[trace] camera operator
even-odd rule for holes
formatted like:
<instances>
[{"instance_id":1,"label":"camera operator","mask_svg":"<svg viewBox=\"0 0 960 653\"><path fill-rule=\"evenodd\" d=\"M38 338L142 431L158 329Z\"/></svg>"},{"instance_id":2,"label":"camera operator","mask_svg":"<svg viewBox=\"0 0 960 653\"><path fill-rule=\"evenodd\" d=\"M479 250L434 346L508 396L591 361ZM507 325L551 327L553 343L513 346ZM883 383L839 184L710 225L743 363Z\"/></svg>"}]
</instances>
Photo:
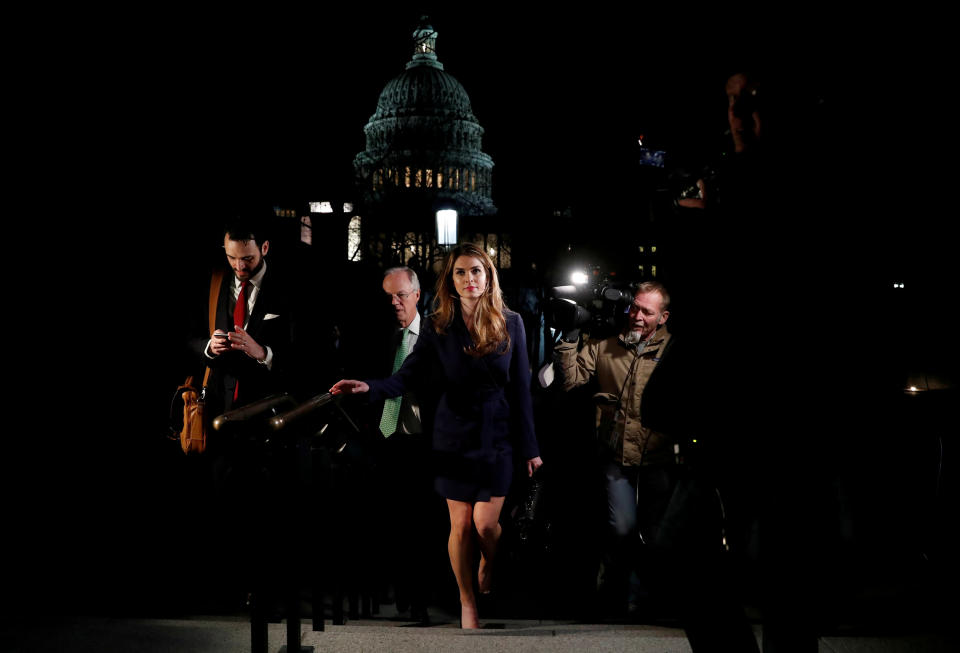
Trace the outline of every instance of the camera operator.
<instances>
[{"instance_id":1,"label":"camera operator","mask_svg":"<svg viewBox=\"0 0 960 653\"><path fill-rule=\"evenodd\" d=\"M595 380L600 391L595 394L598 461L606 491L608 532L599 587L602 601L614 616L644 617L672 611L679 613L693 650L757 650L751 630L735 603L727 600L718 571L723 550L722 503L714 486L692 466L691 406L687 403L686 378L696 367L683 363L684 349L675 349L675 340L666 328L671 298L663 284L647 280L636 287L623 331L603 339L590 339L577 351L580 334L578 328L566 328L555 348L564 391Z\"/></svg>"},{"instance_id":2,"label":"camera operator","mask_svg":"<svg viewBox=\"0 0 960 653\"><path fill-rule=\"evenodd\" d=\"M627 610L628 580L632 570L631 553L638 530L641 538L648 539L654 521L651 503L644 501L644 524L638 524L637 491L641 466L654 470L674 460L673 444L665 434L647 427L641 419L641 409L645 392L671 344L671 336L665 325L669 315L669 295L661 283L647 282L638 287L629 309L629 319L624 332L601 340L589 339L578 353L579 329L566 329L557 347L564 390L570 390L595 378L598 382L596 426L608 510L609 542L605 555L601 590L615 614ZM662 513L666 497L661 496L653 503L660 506L653 511Z\"/></svg>"},{"instance_id":3,"label":"camera operator","mask_svg":"<svg viewBox=\"0 0 960 653\"><path fill-rule=\"evenodd\" d=\"M763 135L765 123L762 114L762 98L761 85L756 75L739 72L728 77L725 86L725 93L727 97L727 119L733 151L725 165L723 194L727 203L742 203L755 196L759 189L751 185L739 188L745 182L761 176L763 172ZM720 204L716 170L711 172L710 179L701 178L686 192L681 193L676 202L679 207L700 209L715 208Z\"/></svg>"}]
</instances>

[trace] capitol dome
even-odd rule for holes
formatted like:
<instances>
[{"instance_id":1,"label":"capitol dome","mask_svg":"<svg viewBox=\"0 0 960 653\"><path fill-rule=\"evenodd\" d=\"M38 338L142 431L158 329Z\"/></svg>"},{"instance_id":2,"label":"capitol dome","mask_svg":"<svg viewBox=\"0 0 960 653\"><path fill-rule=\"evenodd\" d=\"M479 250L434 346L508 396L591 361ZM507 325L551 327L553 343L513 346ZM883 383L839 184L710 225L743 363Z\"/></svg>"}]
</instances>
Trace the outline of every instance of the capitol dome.
<instances>
[{"instance_id":1,"label":"capitol dome","mask_svg":"<svg viewBox=\"0 0 960 653\"><path fill-rule=\"evenodd\" d=\"M380 120L402 116L430 116L463 119L476 123L476 118L473 116L468 95L460 82L443 70L443 65L434 59L408 66L406 71L386 84L379 98L377 110L369 123L374 124Z\"/></svg>"},{"instance_id":2,"label":"capitol dome","mask_svg":"<svg viewBox=\"0 0 960 653\"><path fill-rule=\"evenodd\" d=\"M459 81L444 70L436 55L436 32L424 21L414 32L414 52L404 71L386 84L380 95L376 110L364 128L367 148L355 156L354 167L360 181L364 203L375 211L395 201L415 200L417 204L435 209L441 206L455 208L463 215L483 216L497 213L491 198L493 160L480 150L483 129L473 114L468 94Z\"/></svg>"}]
</instances>

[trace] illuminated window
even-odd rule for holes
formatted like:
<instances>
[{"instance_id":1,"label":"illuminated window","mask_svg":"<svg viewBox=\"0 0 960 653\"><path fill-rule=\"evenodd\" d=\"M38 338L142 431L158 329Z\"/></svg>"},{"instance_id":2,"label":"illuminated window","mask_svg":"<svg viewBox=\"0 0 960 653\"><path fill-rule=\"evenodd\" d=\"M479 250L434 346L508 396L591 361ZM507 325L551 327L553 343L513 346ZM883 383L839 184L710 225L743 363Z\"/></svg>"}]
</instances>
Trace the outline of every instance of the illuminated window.
<instances>
[{"instance_id":1,"label":"illuminated window","mask_svg":"<svg viewBox=\"0 0 960 653\"><path fill-rule=\"evenodd\" d=\"M437 187L442 189L443 185L443 180L444 176L442 170L438 170L436 175L437 181Z\"/></svg>"},{"instance_id":2,"label":"illuminated window","mask_svg":"<svg viewBox=\"0 0 960 653\"><path fill-rule=\"evenodd\" d=\"M638 270L640 275L642 276L644 273L644 265L640 264L642 265L638 265Z\"/></svg>"},{"instance_id":3,"label":"illuminated window","mask_svg":"<svg viewBox=\"0 0 960 653\"><path fill-rule=\"evenodd\" d=\"M509 236L492 233L469 233L463 235L461 242L468 242L487 253L493 260L497 268L504 269L511 267L511 249Z\"/></svg>"},{"instance_id":4,"label":"illuminated window","mask_svg":"<svg viewBox=\"0 0 960 653\"><path fill-rule=\"evenodd\" d=\"M657 249L658 248L654 245L655 246L651 246L651 253L656 253Z\"/></svg>"},{"instance_id":5,"label":"illuminated window","mask_svg":"<svg viewBox=\"0 0 960 653\"><path fill-rule=\"evenodd\" d=\"M498 267L501 269L507 269L511 267L512 263L512 249L509 237L504 235L500 237L497 249L498 251Z\"/></svg>"},{"instance_id":6,"label":"illuminated window","mask_svg":"<svg viewBox=\"0 0 960 653\"><path fill-rule=\"evenodd\" d=\"M352 213L354 209L353 204L353 203L348 202L344 202L343 205L343 212L346 213Z\"/></svg>"},{"instance_id":7,"label":"illuminated window","mask_svg":"<svg viewBox=\"0 0 960 653\"><path fill-rule=\"evenodd\" d=\"M417 169L415 177L415 187L420 188L424 186L423 177L423 169Z\"/></svg>"},{"instance_id":8,"label":"illuminated window","mask_svg":"<svg viewBox=\"0 0 960 653\"><path fill-rule=\"evenodd\" d=\"M405 166L405 187L409 188L411 185L411 170L409 166Z\"/></svg>"},{"instance_id":9,"label":"illuminated window","mask_svg":"<svg viewBox=\"0 0 960 653\"><path fill-rule=\"evenodd\" d=\"M476 175L475 171L471 171L470 174L470 179L471 191L476 191L477 182Z\"/></svg>"},{"instance_id":10,"label":"illuminated window","mask_svg":"<svg viewBox=\"0 0 960 653\"><path fill-rule=\"evenodd\" d=\"M657 275L657 267L656 265L652 265L651 268L651 273L653 277L656 277Z\"/></svg>"},{"instance_id":11,"label":"illuminated window","mask_svg":"<svg viewBox=\"0 0 960 653\"><path fill-rule=\"evenodd\" d=\"M301 218L300 225L300 241L308 245L312 245L312 225L310 216L305 216Z\"/></svg>"},{"instance_id":12,"label":"illuminated window","mask_svg":"<svg viewBox=\"0 0 960 653\"><path fill-rule=\"evenodd\" d=\"M415 56L419 54L427 54L435 52L436 32L423 30L422 29L415 32L415 48L414 52Z\"/></svg>"},{"instance_id":13,"label":"illuminated window","mask_svg":"<svg viewBox=\"0 0 960 653\"><path fill-rule=\"evenodd\" d=\"M347 261L361 261L361 220L360 216L355 216L350 219L348 226Z\"/></svg>"},{"instance_id":14,"label":"illuminated window","mask_svg":"<svg viewBox=\"0 0 960 653\"><path fill-rule=\"evenodd\" d=\"M403 248L401 255L401 262L405 263L417 255L417 234L411 232L407 232L404 237Z\"/></svg>"},{"instance_id":15,"label":"illuminated window","mask_svg":"<svg viewBox=\"0 0 960 653\"><path fill-rule=\"evenodd\" d=\"M425 184L427 188L433 188L433 173L432 169L427 169L426 172L426 184Z\"/></svg>"},{"instance_id":16,"label":"illuminated window","mask_svg":"<svg viewBox=\"0 0 960 653\"><path fill-rule=\"evenodd\" d=\"M644 245L643 247L642 245L638 247L639 254L640 253L644 253L645 251Z\"/></svg>"}]
</instances>

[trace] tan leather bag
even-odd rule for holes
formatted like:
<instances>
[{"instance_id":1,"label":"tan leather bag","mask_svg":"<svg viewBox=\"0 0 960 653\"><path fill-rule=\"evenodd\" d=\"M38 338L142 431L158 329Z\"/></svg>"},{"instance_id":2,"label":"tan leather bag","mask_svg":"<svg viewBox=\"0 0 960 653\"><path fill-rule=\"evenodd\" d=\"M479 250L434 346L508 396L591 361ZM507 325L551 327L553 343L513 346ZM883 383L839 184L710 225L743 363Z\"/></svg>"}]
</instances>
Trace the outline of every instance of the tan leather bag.
<instances>
[{"instance_id":1,"label":"tan leather bag","mask_svg":"<svg viewBox=\"0 0 960 653\"><path fill-rule=\"evenodd\" d=\"M211 369L207 366L201 387L196 387L193 376L188 376L183 384L178 387L173 398L170 411L171 429L175 434L178 430L181 447L185 454L203 453L207 446L207 436L211 428L212 416L207 414L205 399L206 389ZM212 276L210 289L208 323L211 336L215 330L216 307L223 275L223 270L216 270ZM178 399L182 401L182 420L177 427L174 420L178 409Z\"/></svg>"},{"instance_id":2,"label":"tan leather bag","mask_svg":"<svg viewBox=\"0 0 960 653\"><path fill-rule=\"evenodd\" d=\"M204 383L199 392L194 383L194 376L189 376L177 390L183 402L182 415L182 425L179 436L181 447L185 454L196 453L202 453L206 450L207 440L207 434L211 421L206 412L206 406L204 398L206 383L209 376L209 367L204 378Z\"/></svg>"}]
</instances>

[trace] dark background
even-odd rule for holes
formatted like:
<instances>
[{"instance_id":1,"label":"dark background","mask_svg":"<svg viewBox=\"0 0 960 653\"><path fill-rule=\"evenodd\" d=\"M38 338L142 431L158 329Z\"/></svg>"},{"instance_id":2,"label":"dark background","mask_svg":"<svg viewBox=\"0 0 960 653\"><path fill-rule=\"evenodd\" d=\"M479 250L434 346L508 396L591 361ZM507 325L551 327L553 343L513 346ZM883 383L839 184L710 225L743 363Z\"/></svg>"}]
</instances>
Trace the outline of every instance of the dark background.
<instances>
[{"instance_id":1,"label":"dark background","mask_svg":"<svg viewBox=\"0 0 960 653\"><path fill-rule=\"evenodd\" d=\"M944 41L933 16L864 14L808 5L761 13L743 7L712 16L692 9L559 12L551 6L507 11L487 3L468 10L348 7L294 15L202 11L158 5L132 12L60 14L18 55L19 109L25 114L16 131L25 181L10 188L25 233L9 246L32 274L8 268L11 293L31 326L14 329L14 310L8 317L15 366L4 480L14 548L10 561L14 603L31 610L31 600L49 600L70 611L89 603L111 611L170 609L194 577L181 552L203 518L182 496L183 455L165 438L166 402L183 375L179 360L183 292L217 253L216 230L225 204L319 196L350 181L352 157L364 147L362 130L386 81L403 71L418 13L429 13L438 35L438 58L468 91L495 168L495 202L518 216L533 206L596 206L613 230L626 225L617 208L631 203L636 139L642 132L652 147L695 156L724 139L724 78L743 65L761 69L776 86L806 157L839 172L824 210L835 216L835 237L849 248L849 264L883 287L901 278L911 291L876 315L879 329L893 333L894 347L914 347L941 366L957 358L947 318L954 303L949 238L955 133L946 99ZM924 500L901 494L891 516L894 528ZM802 130L807 115L816 129Z\"/></svg>"}]
</instances>

